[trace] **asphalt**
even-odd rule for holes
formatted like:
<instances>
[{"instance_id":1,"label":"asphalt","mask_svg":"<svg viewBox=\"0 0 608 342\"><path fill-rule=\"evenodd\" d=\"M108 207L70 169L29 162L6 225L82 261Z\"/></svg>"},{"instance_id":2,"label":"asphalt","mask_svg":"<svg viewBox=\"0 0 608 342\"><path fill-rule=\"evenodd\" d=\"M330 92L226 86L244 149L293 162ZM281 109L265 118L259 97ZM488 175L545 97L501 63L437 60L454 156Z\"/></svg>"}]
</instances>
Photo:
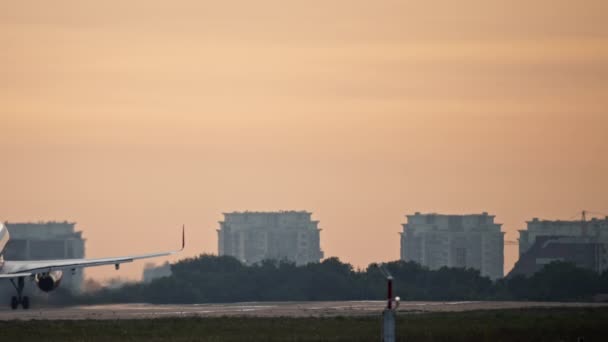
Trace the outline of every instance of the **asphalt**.
<instances>
[{"instance_id":1,"label":"asphalt","mask_svg":"<svg viewBox=\"0 0 608 342\"><path fill-rule=\"evenodd\" d=\"M0 309L0 320L80 320L84 319L99 320L132 319L145 319L175 317L213 317L236 316L271 317L324 317L347 316L368 316L379 315L386 306L385 301L339 301L335 302L261 302L218 304L160 305L146 304L129 304L80 306L57 308L37 308L12 310L8 308ZM398 308L399 313L446 312L454 312L478 310L572 307L608 307L608 304L590 303L557 303L535 302L487 302L462 301L458 302L401 302Z\"/></svg>"}]
</instances>

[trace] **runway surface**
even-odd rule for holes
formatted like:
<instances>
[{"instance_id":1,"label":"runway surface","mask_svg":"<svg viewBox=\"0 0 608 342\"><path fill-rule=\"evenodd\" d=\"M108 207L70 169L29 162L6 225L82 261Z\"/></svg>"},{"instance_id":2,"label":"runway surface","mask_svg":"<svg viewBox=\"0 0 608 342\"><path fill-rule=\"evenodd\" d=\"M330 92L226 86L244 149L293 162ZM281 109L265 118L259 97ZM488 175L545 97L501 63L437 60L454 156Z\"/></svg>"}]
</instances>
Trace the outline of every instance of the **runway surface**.
<instances>
[{"instance_id":1,"label":"runway surface","mask_svg":"<svg viewBox=\"0 0 608 342\"><path fill-rule=\"evenodd\" d=\"M80 320L84 319L103 320L126 319L141 319L179 317L212 317L235 316L276 317L321 317L344 316L360 316L379 315L386 305L385 301L341 301L337 302L260 302L221 304L158 305L148 304L129 304L86 306L80 306L60 308L33 308L29 310L0 309L0 320ZM452 312L479 310L509 309L526 308L577 307L608 307L608 304L590 303L557 303L535 302L487 302L461 301L459 302L402 302L397 310L401 313Z\"/></svg>"}]
</instances>

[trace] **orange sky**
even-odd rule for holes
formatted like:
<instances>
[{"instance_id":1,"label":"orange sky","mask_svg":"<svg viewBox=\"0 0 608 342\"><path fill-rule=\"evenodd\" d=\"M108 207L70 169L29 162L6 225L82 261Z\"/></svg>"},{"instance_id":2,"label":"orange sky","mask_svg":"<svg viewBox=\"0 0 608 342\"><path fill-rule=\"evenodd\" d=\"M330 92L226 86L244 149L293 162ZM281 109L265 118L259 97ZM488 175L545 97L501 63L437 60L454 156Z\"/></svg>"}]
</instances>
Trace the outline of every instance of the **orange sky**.
<instances>
[{"instance_id":1,"label":"orange sky","mask_svg":"<svg viewBox=\"0 0 608 342\"><path fill-rule=\"evenodd\" d=\"M443 1L331 0L319 1L76 1L6 1L0 4L0 217L1 221L74 220L85 233L88 257L130 254L178 247L180 224L187 224L188 246L183 256L217 252L217 223L228 210L311 210L323 229L321 244L326 253L362 267L372 262L399 258L399 233L406 214L415 212L468 213L487 211L497 215L508 240L513 240L532 216L567 219L582 209L608 213L608 5L605 0L571 1ZM89 277L140 276L143 261L115 271L111 267L87 270ZM506 270L514 263L518 248L507 247Z\"/></svg>"}]
</instances>

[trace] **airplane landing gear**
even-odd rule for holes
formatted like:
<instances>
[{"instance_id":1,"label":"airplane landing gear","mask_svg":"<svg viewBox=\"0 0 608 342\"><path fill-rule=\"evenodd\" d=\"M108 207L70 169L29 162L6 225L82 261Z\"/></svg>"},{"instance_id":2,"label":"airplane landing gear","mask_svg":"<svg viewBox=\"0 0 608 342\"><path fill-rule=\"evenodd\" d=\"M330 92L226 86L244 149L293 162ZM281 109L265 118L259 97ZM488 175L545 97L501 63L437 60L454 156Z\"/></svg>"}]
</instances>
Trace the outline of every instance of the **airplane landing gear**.
<instances>
[{"instance_id":1,"label":"airplane landing gear","mask_svg":"<svg viewBox=\"0 0 608 342\"><path fill-rule=\"evenodd\" d=\"M19 277L17 280L17 284L15 284L14 279L9 279L15 288L17 292L17 296L13 296L11 299L11 308L14 310L18 308L20 303L25 310L29 309L30 305L29 296L22 296L25 283L24 277Z\"/></svg>"}]
</instances>

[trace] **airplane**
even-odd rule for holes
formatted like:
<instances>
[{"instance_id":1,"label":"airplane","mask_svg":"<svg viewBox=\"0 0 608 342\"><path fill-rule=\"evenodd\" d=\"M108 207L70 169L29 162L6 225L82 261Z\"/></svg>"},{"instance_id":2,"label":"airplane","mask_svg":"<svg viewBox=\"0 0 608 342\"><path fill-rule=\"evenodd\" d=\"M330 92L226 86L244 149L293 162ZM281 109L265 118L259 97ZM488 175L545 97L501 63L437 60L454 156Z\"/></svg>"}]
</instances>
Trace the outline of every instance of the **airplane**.
<instances>
[{"instance_id":1,"label":"airplane","mask_svg":"<svg viewBox=\"0 0 608 342\"><path fill-rule=\"evenodd\" d=\"M63 271L70 270L73 274L77 269L89 267L115 264L116 271L120 268L120 264L131 262L135 260L172 255L183 251L185 244L185 225L182 229L182 245L180 250L131 256L89 259L34 260L22 261L9 261L3 259L3 253L6 245L10 238L8 230L5 225L0 222L0 279L9 279L17 292L17 296L11 298L11 307L14 311L21 304L22 308L27 310L30 306L30 301L28 296L23 296L23 290L25 286L25 279L29 278L35 282L39 289L45 292L49 292L55 289L59 286L63 276Z\"/></svg>"}]
</instances>

